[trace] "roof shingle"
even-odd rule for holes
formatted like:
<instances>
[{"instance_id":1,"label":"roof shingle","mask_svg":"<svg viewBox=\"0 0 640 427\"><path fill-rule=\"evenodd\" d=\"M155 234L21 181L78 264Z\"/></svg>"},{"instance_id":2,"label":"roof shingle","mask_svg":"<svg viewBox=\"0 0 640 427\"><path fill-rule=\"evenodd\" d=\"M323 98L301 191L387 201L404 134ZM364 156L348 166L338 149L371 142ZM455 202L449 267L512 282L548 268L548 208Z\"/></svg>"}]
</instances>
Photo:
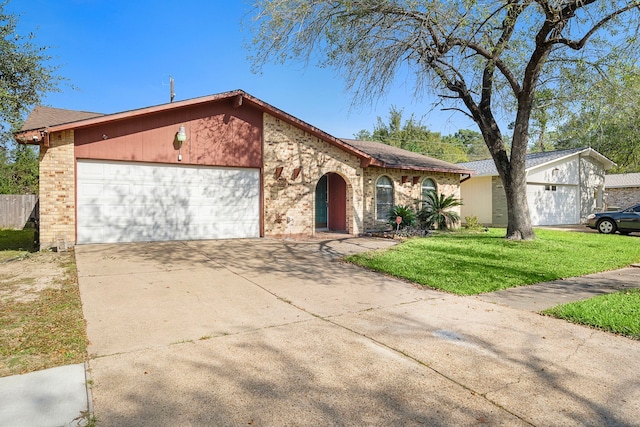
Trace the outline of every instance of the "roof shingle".
<instances>
[{"instance_id":1,"label":"roof shingle","mask_svg":"<svg viewBox=\"0 0 640 427\"><path fill-rule=\"evenodd\" d=\"M527 154L525 162L526 169L530 169L543 164L591 149L582 147L581 148L577 148L562 150ZM493 159L486 159L477 161L460 163L457 165L476 171L476 176L497 176L498 172Z\"/></svg>"},{"instance_id":2,"label":"roof shingle","mask_svg":"<svg viewBox=\"0 0 640 427\"><path fill-rule=\"evenodd\" d=\"M464 174L469 174L473 172L461 165L457 165L392 146L378 142L347 139L342 139L344 142L365 153L384 164L383 167L390 168L433 171Z\"/></svg>"},{"instance_id":3,"label":"roof shingle","mask_svg":"<svg viewBox=\"0 0 640 427\"><path fill-rule=\"evenodd\" d=\"M626 173L624 174L619 174L605 175L605 188L615 188L636 187L640 187L640 173Z\"/></svg>"},{"instance_id":4,"label":"roof shingle","mask_svg":"<svg viewBox=\"0 0 640 427\"><path fill-rule=\"evenodd\" d=\"M20 130L22 132L47 128L47 127L57 125L64 124L95 117L103 116L105 114L55 108L43 106L36 106L30 114Z\"/></svg>"}]
</instances>

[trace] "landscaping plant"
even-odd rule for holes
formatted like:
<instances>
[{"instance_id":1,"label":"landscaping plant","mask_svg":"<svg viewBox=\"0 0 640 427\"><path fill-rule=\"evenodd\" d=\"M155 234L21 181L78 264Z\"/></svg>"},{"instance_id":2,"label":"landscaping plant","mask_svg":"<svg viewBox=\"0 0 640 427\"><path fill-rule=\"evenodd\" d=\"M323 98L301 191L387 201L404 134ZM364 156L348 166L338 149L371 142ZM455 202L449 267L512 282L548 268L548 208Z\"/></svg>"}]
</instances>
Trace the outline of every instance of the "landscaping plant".
<instances>
[{"instance_id":1,"label":"landscaping plant","mask_svg":"<svg viewBox=\"0 0 640 427\"><path fill-rule=\"evenodd\" d=\"M443 194L438 194L432 190L424 194L425 197L422 201L422 207L416 216L420 222L422 227L428 229L434 226L441 230L446 230L452 227L460 221L460 215L451 209L462 205L461 200L456 198L452 195L446 196Z\"/></svg>"},{"instance_id":2,"label":"landscaping plant","mask_svg":"<svg viewBox=\"0 0 640 427\"><path fill-rule=\"evenodd\" d=\"M409 226L413 226L416 222L416 215L414 211L410 207L401 205L396 205L389 214L388 221L395 229L397 225L396 221L397 217L403 218L398 228L404 228Z\"/></svg>"}]
</instances>

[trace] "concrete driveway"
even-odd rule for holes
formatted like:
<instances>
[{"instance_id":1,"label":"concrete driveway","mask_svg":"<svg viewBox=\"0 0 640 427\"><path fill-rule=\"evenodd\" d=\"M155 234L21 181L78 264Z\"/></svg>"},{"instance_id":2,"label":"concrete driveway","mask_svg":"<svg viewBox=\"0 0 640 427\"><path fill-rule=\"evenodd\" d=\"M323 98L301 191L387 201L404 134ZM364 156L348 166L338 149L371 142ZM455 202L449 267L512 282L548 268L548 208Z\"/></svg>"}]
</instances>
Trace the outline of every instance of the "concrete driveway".
<instances>
[{"instance_id":1,"label":"concrete driveway","mask_svg":"<svg viewBox=\"0 0 640 427\"><path fill-rule=\"evenodd\" d=\"M370 239L296 242L261 239L243 240L80 246L76 250L80 289L88 329L94 410L100 426L305 425L638 425L640 411L639 342L469 297L460 297L428 290L338 261L341 254L389 245L389 241Z\"/></svg>"}]
</instances>

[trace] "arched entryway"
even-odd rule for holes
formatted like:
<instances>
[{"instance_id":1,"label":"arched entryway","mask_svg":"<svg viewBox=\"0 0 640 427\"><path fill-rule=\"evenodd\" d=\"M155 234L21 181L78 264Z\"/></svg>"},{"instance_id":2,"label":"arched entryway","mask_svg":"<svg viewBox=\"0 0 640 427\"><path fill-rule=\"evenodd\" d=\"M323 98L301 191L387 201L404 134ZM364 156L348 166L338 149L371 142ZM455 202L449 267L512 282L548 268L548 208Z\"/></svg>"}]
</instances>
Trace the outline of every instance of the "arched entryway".
<instances>
[{"instance_id":1,"label":"arched entryway","mask_svg":"<svg viewBox=\"0 0 640 427\"><path fill-rule=\"evenodd\" d=\"M347 231L347 221L346 202L347 186L345 181L339 174L333 173L327 173L320 178L316 186L315 197L315 227L320 230L339 231Z\"/></svg>"}]
</instances>

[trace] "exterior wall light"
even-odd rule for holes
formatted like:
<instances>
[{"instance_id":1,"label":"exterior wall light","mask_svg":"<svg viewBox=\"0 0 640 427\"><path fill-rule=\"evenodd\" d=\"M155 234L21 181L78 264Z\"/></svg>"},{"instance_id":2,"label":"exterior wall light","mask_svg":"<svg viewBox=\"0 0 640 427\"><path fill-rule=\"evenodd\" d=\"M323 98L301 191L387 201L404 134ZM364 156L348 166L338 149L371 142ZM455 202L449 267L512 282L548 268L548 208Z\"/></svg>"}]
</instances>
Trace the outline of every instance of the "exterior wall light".
<instances>
[{"instance_id":1,"label":"exterior wall light","mask_svg":"<svg viewBox=\"0 0 640 427\"><path fill-rule=\"evenodd\" d=\"M181 146L184 141L186 141L187 136L186 133L184 125L181 125L177 133L176 138L180 146Z\"/></svg>"}]
</instances>

